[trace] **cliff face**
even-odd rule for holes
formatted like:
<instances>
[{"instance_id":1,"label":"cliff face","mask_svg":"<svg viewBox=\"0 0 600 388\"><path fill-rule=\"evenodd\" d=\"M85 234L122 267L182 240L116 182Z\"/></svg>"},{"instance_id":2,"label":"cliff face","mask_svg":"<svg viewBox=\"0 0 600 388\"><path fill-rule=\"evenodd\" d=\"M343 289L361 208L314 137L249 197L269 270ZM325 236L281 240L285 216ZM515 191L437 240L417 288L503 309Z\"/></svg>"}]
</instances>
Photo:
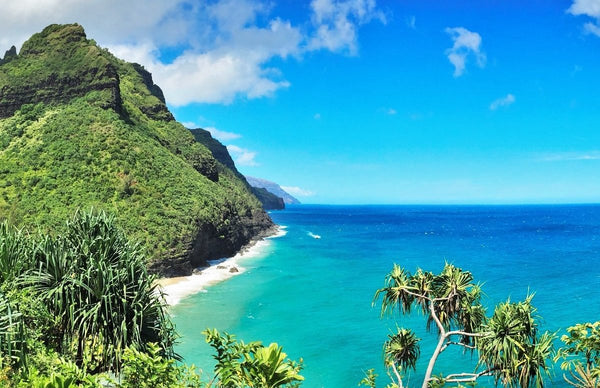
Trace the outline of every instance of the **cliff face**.
<instances>
[{"instance_id":1,"label":"cliff face","mask_svg":"<svg viewBox=\"0 0 600 388\"><path fill-rule=\"evenodd\" d=\"M88 43L83 28L77 25L65 26L52 25L46 28L43 32L36 34L23 45L18 56L4 57L18 64L6 69L0 76L0 118L11 117L23 104L48 103L65 103L76 97L81 97L92 91L104 92L103 108L110 109L120 112L121 102L118 73L116 68L103 54L101 49ZM27 68L21 65L27 63Z\"/></svg>"},{"instance_id":2,"label":"cliff face","mask_svg":"<svg viewBox=\"0 0 600 388\"><path fill-rule=\"evenodd\" d=\"M274 195L279 197L283 200L285 204L300 204L301 202L297 199L282 189L277 183L269 181L264 179L247 176L245 176L246 181L254 188L261 188L266 190Z\"/></svg>"},{"instance_id":3,"label":"cliff face","mask_svg":"<svg viewBox=\"0 0 600 388\"><path fill-rule=\"evenodd\" d=\"M208 131L199 128L197 129L190 129L196 140L204 145L209 149L216 160L221 163L224 167L229 169L234 172L237 177L244 182L245 182L248 188L258 199L266 210L281 210L285 208L284 200L271 192L262 188L255 187L248 183L245 176L242 175L237 169L226 147L212 136Z\"/></svg>"},{"instance_id":4,"label":"cliff face","mask_svg":"<svg viewBox=\"0 0 600 388\"><path fill-rule=\"evenodd\" d=\"M141 66L119 60L87 38L81 25L51 25L27 41L18 54L11 49L0 63L0 217L27 228L35 224L48 231L60 233L60 226L77 208L100 208L116 214L119 223L130 237L139 240L150 256L149 268L164 275L185 275L207 260L231 255L252 239L268 231L274 225L233 164L225 165L174 118L167 108L162 91L153 82L151 74Z\"/></svg>"}]
</instances>

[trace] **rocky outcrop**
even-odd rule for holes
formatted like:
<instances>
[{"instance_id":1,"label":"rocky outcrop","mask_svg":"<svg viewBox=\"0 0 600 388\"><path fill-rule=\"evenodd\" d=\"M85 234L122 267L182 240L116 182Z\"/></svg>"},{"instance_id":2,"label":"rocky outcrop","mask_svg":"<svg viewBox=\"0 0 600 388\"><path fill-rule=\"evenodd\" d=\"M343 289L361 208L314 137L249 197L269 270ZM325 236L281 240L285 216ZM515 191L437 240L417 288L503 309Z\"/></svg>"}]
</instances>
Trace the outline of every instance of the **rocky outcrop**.
<instances>
[{"instance_id":1,"label":"rocky outcrop","mask_svg":"<svg viewBox=\"0 0 600 388\"><path fill-rule=\"evenodd\" d=\"M264 209L269 210L281 210L285 209L285 204L283 198L279 197L275 195L263 188L254 187L250 186L252 192L259 200L262 204Z\"/></svg>"},{"instance_id":2,"label":"rocky outcrop","mask_svg":"<svg viewBox=\"0 0 600 388\"><path fill-rule=\"evenodd\" d=\"M149 271L169 277L193 274L193 269L207 265L208 260L233 256L244 247L260 239L276 233L276 226L265 212L257 211L240 217L236 216L230 217L232 224L220 229L213 224L202 224L195 239L187 242L187 248L183 254L171 254L160 260L154 261L150 264Z\"/></svg>"},{"instance_id":3,"label":"rocky outcrop","mask_svg":"<svg viewBox=\"0 0 600 388\"><path fill-rule=\"evenodd\" d=\"M11 60L15 58L17 55L16 47L13 44L10 49L6 51L4 57L0 59L0 65L7 63Z\"/></svg>"},{"instance_id":4,"label":"rocky outcrop","mask_svg":"<svg viewBox=\"0 0 600 388\"><path fill-rule=\"evenodd\" d=\"M158 98L160 103L152 104L145 104L140 106L141 111L149 117L156 120L170 121L175 119L167 107L163 92L158 85L154 84L151 73L146 70L142 65L133 62L132 66L141 77L145 85L152 95Z\"/></svg>"},{"instance_id":5,"label":"rocky outcrop","mask_svg":"<svg viewBox=\"0 0 600 388\"><path fill-rule=\"evenodd\" d=\"M244 176L237 169L234 162L225 146L217 140L213 138L209 131L199 128L197 129L190 129L196 140L206 146L211 152L214 158L227 168L234 172L239 179L244 181L252 192L258 199L266 210L281 210L285 208L284 200L271 192L261 188L255 187L248 182Z\"/></svg>"},{"instance_id":6,"label":"rocky outcrop","mask_svg":"<svg viewBox=\"0 0 600 388\"><path fill-rule=\"evenodd\" d=\"M112 109L120 113L122 112L119 76L116 67L103 57L101 50L95 46L90 46L82 27L75 24L67 27L51 25L25 42L18 55L13 52L7 53L10 60L3 59L4 65L11 65L11 71L0 77L0 118L10 117L25 104L58 104L68 102L74 98L83 96L93 91L99 92L97 104L106 109ZM69 64L70 71L64 71L66 61L73 62ZM20 66L23 62L28 62L28 66Z\"/></svg>"}]
</instances>

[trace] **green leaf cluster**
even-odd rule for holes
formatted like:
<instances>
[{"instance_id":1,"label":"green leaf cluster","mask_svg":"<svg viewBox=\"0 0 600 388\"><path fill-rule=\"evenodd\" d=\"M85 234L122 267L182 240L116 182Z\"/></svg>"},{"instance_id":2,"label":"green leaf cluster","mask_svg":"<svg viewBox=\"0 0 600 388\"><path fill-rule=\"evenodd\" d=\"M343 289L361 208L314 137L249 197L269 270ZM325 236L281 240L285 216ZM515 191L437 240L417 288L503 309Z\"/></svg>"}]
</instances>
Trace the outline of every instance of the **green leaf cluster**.
<instances>
[{"instance_id":1,"label":"green leaf cluster","mask_svg":"<svg viewBox=\"0 0 600 388\"><path fill-rule=\"evenodd\" d=\"M287 355L277 343L272 343L268 346L264 346L259 342L253 342L246 344L241 341L237 341L234 336L226 333L221 334L215 329L207 329L203 333L206 337L206 341L217 351L214 357L217 362L215 366L216 387L258 387L265 388L288 387L298 387L305 378L299 374L302 368L302 359L298 362L287 359Z\"/></svg>"}]
</instances>

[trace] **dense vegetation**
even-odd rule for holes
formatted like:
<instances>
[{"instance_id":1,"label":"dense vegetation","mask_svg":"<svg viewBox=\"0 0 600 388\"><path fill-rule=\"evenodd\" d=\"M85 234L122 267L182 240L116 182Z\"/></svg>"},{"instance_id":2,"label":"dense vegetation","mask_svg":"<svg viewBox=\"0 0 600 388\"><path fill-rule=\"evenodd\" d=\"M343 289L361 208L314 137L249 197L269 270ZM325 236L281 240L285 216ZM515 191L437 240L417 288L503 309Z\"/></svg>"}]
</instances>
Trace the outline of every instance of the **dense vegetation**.
<instances>
[{"instance_id":1,"label":"dense vegetation","mask_svg":"<svg viewBox=\"0 0 600 388\"><path fill-rule=\"evenodd\" d=\"M38 387L98 387L101 383L117 387L165 387L250 386L273 387L288 386L303 379L299 374L302 365L288 360L277 343L266 347L257 342L246 344L234 340L232 336L212 330L206 332L207 340L216 350L218 363L213 381L203 382L194 368L179 365L172 347L177 336L165 309L164 299L154 282L155 277L147 272L144 258L138 246L127 240L112 218L101 212L90 211L76 214L64 227L65 233L59 236L30 235L5 223L0 224L0 386Z\"/></svg>"},{"instance_id":2,"label":"dense vegetation","mask_svg":"<svg viewBox=\"0 0 600 388\"><path fill-rule=\"evenodd\" d=\"M24 44L19 54L0 66L0 105L6 116L0 115L0 218L27 229L38 226L47 231L59 231L64 222L76 209L93 207L107 210L117 216L116 222L130 237L140 241L152 262L195 255L192 260L196 266L209 256L232 254L257 233L272 225L259 202L234 172L219 163L205 146L195 140L192 134L173 119L162 99L162 93L142 67L119 60L87 38L79 25L58 26L54 25L35 35ZM207 246L193 246L203 241Z\"/></svg>"},{"instance_id":3,"label":"dense vegetation","mask_svg":"<svg viewBox=\"0 0 600 388\"><path fill-rule=\"evenodd\" d=\"M302 384L302 362L290 361L277 343L265 346L258 342L244 343L225 333L209 329L203 333L215 352L215 373L202 376L194 367L182 366L172 348L177 335L166 312L164 301L154 282L155 277L147 272L143 255L138 245L129 241L115 223L115 219L100 211L79 212L67 222L61 235L29 234L5 223L0 223L0 386L15 387L172 387L293 387ZM530 297L521 302L500 303L489 318L480 303L481 290L470 273L448 264L439 275L420 270L411 274L396 265L375 297L382 302L382 313L397 311L404 314L415 308L425 314L428 323L438 334L439 342L431 357L423 386L434 387L466 383L475 384L480 377L491 376L497 385L512 387L541 387L546 385L553 336L538 331L538 319ZM553 356L565 370L564 379L578 388L597 388L600 377L600 322L573 325L562 338L564 345ZM399 387L422 353L417 336L410 329L398 328L384 344L384 360L393 382L389 387ZM450 346L458 346L478 356L478 371L462 371L444 376L433 374L437 358ZM375 375L372 371L361 383L375 387Z\"/></svg>"}]
</instances>

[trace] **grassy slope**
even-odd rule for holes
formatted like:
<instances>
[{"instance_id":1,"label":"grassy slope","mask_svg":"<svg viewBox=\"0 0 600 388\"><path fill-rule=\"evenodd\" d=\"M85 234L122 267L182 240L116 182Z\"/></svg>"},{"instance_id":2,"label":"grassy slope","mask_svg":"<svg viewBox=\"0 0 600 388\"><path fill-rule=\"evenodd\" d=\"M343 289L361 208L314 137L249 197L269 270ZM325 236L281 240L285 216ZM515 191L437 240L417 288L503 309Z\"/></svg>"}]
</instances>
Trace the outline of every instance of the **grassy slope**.
<instances>
[{"instance_id":1,"label":"grassy slope","mask_svg":"<svg viewBox=\"0 0 600 388\"><path fill-rule=\"evenodd\" d=\"M36 36L24 46L19 57L0 67L0 85L23 82L29 77L42 81L54 74L76 78L81 75L72 69L83 69L83 77L99 84L107 81L100 74L110 65L117 69L123 110L122 114L106 107L111 97L109 90L92 90L66 103L25 105L12 117L0 120L0 217L23 226L40 225L43 229L56 230L78 208L97 207L116 214L120 225L130 237L142 241L154 260L165 255L180 255L195 237L201 225L209 223L219 233L226 234L239 217L262 212L258 200L249 193L244 183L232 173L222 170L217 183L207 178L205 170L214 171L217 163L207 148L196 142L191 134L180 124L167 118L163 112L150 117L142 112L144 107L161 106L162 102L148 90L141 77L132 65L119 60L89 41L80 41L65 48L64 30L59 28L48 32L46 37ZM54 54L59 49L68 52L62 62ZM25 49L33 51L35 55L22 55Z\"/></svg>"}]
</instances>

